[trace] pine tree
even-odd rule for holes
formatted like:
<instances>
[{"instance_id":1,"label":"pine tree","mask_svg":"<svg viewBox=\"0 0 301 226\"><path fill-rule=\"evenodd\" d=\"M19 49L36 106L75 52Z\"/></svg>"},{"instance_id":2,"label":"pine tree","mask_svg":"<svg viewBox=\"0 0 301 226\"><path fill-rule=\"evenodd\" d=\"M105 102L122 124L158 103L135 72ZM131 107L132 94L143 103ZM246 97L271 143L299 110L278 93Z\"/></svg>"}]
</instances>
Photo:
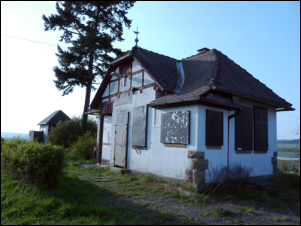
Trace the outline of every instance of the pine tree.
<instances>
[{"instance_id":1,"label":"pine tree","mask_svg":"<svg viewBox=\"0 0 301 226\"><path fill-rule=\"evenodd\" d=\"M89 108L91 89L96 90L92 83L96 81L96 75L103 78L110 62L114 59L111 55L119 56L123 54L121 50L112 46L113 41L123 41L122 35L123 33L123 24L130 29L131 22L126 15L128 10L134 5L135 1L65 1L56 3L57 14L47 17L43 14L44 26L45 31L58 29L63 31L60 41L71 44L67 50L63 50L58 44L58 51L57 55L60 66L55 66L53 69L55 73L56 80L54 82L58 90L63 92L63 96L72 92L75 86L86 87L86 94L81 127L86 130L88 114L84 114Z\"/></svg>"}]
</instances>

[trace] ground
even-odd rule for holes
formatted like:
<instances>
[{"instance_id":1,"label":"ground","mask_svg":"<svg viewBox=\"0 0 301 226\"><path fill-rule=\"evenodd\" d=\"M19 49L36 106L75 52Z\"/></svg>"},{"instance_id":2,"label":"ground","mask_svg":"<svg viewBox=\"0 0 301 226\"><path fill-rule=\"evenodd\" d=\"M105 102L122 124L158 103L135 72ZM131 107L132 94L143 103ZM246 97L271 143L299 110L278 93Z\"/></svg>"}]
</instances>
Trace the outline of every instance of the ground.
<instances>
[{"instance_id":1,"label":"ground","mask_svg":"<svg viewBox=\"0 0 301 226\"><path fill-rule=\"evenodd\" d=\"M83 167L86 161L68 160L59 183L54 189L41 189L23 184L1 170L1 224L18 225L23 224L36 225L54 225L58 224L75 225L118 225L122 224L133 225L138 225L211 224L217 225L232 224L269 224L276 225L281 224L300 225L300 174L279 173L279 177L271 180L271 185L260 187L252 185L243 185L225 188L219 187L213 187L200 193L194 192L191 188L172 185L165 182L156 180L148 175L136 175L124 172L115 172L108 168L96 167L95 164L87 168Z\"/></svg>"},{"instance_id":2,"label":"ground","mask_svg":"<svg viewBox=\"0 0 301 226\"><path fill-rule=\"evenodd\" d=\"M184 196L179 192L179 188L153 179L149 176L139 177L129 174L122 174L109 171L99 174L91 174L86 171L81 172L86 172L79 176L82 180L86 180L91 182L102 188L112 191L114 194L102 198L115 205L140 215L144 215L147 222L153 224L158 220L158 212L160 219L164 221L164 224L244 224L300 224L300 202L291 204L290 199L298 198L285 195L281 198L273 191L274 187L286 178L279 178L274 180L272 185L267 188L260 188L256 186L248 185L243 192L251 192L254 196L245 196L246 200L241 199L241 193L236 191L238 197L231 195L223 196L223 194L211 194L209 193L199 194L189 191ZM274 195L274 201L272 196ZM82 165L77 166L82 167Z\"/></svg>"}]
</instances>

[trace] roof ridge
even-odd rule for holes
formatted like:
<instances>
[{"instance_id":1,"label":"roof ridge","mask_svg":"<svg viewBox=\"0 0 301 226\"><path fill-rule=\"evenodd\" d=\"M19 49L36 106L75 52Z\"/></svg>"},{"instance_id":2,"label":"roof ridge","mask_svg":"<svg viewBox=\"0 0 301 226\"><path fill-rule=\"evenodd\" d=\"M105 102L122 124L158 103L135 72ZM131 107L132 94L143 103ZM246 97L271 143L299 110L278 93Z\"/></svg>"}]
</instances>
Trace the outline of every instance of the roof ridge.
<instances>
[{"instance_id":1,"label":"roof ridge","mask_svg":"<svg viewBox=\"0 0 301 226\"><path fill-rule=\"evenodd\" d=\"M225 57L231 61L241 69L247 73L245 74L247 74L256 80L262 85L263 85L268 89L274 94L278 97L291 105L292 105L283 98L282 98L276 94L273 90L266 86L267 85L263 83L258 79L256 78L250 73L245 69L243 68L238 64L231 59L226 55L224 54L220 51L215 49L215 51L219 52L220 53L225 56Z\"/></svg>"},{"instance_id":2,"label":"roof ridge","mask_svg":"<svg viewBox=\"0 0 301 226\"><path fill-rule=\"evenodd\" d=\"M212 49L207 52L202 54L198 53L196 54L182 59L182 60L180 61L185 60L198 56L204 56L209 54L213 52L213 50L214 50L216 49Z\"/></svg>"},{"instance_id":3,"label":"roof ridge","mask_svg":"<svg viewBox=\"0 0 301 226\"><path fill-rule=\"evenodd\" d=\"M141 50L147 51L153 54L165 57L169 59L171 59L177 61L179 61L177 59L161 54L148 50L140 47L139 47L139 49L143 49Z\"/></svg>"},{"instance_id":4,"label":"roof ridge","mask_svg":"<svg viewBox=\"0 0 301 226\"><path fill-rule=\"evenodd\" d=\"M216 51L217 51L216 49L212 49L213 56L214 60L213 63L212 78L210 79L209 86L214 89L215 89L216 84L218 75L219 75L219 70L220 68L218 58Z\"/></svg>"}]
</instances>

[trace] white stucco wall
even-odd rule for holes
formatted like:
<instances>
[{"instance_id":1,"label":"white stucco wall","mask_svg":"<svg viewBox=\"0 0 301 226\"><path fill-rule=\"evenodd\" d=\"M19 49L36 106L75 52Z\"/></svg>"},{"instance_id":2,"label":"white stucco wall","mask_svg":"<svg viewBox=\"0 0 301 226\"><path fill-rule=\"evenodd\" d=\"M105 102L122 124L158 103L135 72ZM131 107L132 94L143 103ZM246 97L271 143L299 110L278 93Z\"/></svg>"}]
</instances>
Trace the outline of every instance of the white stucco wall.
<instances>
[{"instance_id":1,"label":"white stucco wall","mask_svg":"<svg viewBox=\"0 0 301 226\"><path fill-rule=\"evenodd\" d=\"M228 116L235 112L213 107L201 105L191 105L179 107L156 109L148 107L147 128L147 150L143 150L137 151L131 148L133 112L133 108L145 105L155 99L155 92L153 88L143 89L143 93L136 91L133 95L131 103L115 106L113 106L112 125L112 139L111 146L103 145L103 159L107 155L111 165L114 166L114 154L115 126L116 114L122 112L129 112L127 156L127 168L142 172L146 172L182 180L185 178L185 169L190 169L191 160L187 157L188 150L195 151L205 152L205 159L208 159L209 167L206 171L206 182L209 183L209 169L227 165L228 135ZM268 130L269 148L267 153L256 153L244 154L246 153L238 154L235 150L235 118L230 119L229 129L230 133L229 140L229 163L239 162L247 167L254 166L254 176L269 175L273 173L271 159L273 152L277 150L276 137L276 110L272 107L243 99L241 99L242 104L249 107L258 106L264 107L268 109ZM161 126L161 114L169 112L184 111L190 110L190 143L185 148L181 147L166 147L160 142ZM207 147L205 143L206 133L206 109L216 110L223 112L224 119L223 134L223 145L217 148Z\"/></svg>"}]
</instances>

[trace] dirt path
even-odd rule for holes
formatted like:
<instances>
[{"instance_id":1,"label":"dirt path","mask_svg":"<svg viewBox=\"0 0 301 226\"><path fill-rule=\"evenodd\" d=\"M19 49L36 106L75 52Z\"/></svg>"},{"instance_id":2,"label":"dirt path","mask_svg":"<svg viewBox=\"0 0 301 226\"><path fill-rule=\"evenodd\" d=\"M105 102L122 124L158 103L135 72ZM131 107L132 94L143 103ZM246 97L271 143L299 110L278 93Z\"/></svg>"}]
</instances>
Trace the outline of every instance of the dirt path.
<instances>
[{"instance_id":1,"label":"dirt path","mask_svg":"<svg viewBox=\"0 0 301 226\"><path fill-rule=\"evenodd\" d=\"M115 205L117 209L121 207L125 208L138 216L144 215L147 218L155 218L158 212L162 213L162 219L167 225L180 224L206 224L219 225L240 224L288 225L300 225L300 217L288 209L275 209L263 205L259 206L249 201L238 200L234 197L227 200L207 197L202 197L199 199L195 196L184 197L175 191L176 187L162 183L152 183L148 186L141 185L141 183L128 181L119 174L112 174L101 176L98 174L84 174L79 177L83 180L87 180L114 193L110 195L99 197L109 204ZM156 224L155 219L153 224Z\"/></svg>"}]
</instances>

